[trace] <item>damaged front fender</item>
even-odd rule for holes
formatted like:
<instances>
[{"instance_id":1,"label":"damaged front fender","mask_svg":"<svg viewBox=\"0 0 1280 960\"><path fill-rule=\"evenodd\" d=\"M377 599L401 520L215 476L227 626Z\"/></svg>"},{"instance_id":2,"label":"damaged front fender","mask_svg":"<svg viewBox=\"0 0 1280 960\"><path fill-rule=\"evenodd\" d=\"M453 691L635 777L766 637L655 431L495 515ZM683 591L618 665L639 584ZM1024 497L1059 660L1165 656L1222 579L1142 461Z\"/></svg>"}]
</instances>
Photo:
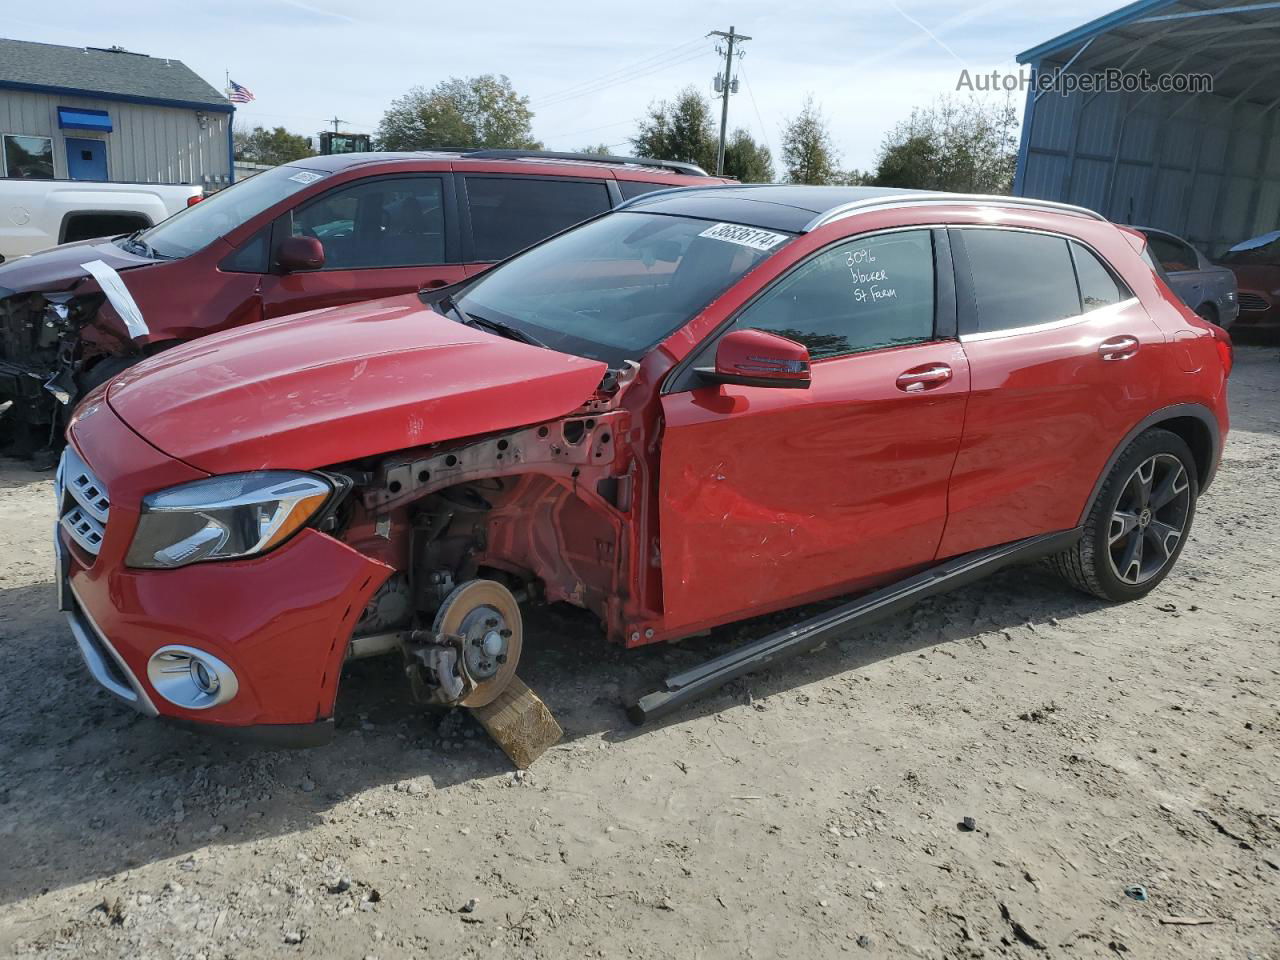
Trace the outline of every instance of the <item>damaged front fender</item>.
<instances>
[{"instance_id":1,"label":"damaged front fender","mask_svg":"<svg viewBox=\"0 0 1280 960\"><path fill-rule=\"evenodd\" d=\"M150 333L142 313L120 276L112 267L98 258L80 265L91 277L76 285L76 290L41 290L18 292L0 287L0 402L9 402L8 419L32 426L48 427L53 433L65 419L59 409L73 407L87 387L80 376L86 367L104 355L143 356L136 342Z\"/></svg>"}]
</instances>

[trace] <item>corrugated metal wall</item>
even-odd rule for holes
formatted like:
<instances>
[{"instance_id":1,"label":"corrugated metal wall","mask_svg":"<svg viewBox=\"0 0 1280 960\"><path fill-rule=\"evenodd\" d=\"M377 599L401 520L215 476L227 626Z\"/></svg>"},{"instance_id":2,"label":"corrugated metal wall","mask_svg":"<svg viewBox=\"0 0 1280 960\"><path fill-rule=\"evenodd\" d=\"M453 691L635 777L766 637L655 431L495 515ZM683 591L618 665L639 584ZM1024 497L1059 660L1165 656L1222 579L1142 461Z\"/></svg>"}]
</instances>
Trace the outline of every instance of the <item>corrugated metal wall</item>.
<instances>
[{"instance_id":1,"label":"corrugated metal wall","mask_svg":"<svg viewBox=\"0 0 1280 960\"><path fill-rule=\"evenodd\" d=\"M228 141L231 115L224 112L205 111L203 127L198 110L4 89L0 89L0 133L52 137L56 177L67 178L67 160L64 135L103 140L107 145L108 176L111 181L124 182L201 184L212 190L226 185L231 173ZM58 129L57 110L57 106L89 108L108 111L114 128L110 133Z\"/></svg>"},{"instance_id":2,"label":"corrugated metal wall","mask_svg":"<svg viewBox=\"0 0 1280 960\"><path fill-rule=\"evenodd\" d=\"M1156 227L1182 235L1209 255L1216 255L1240 241L1280 227L1280 111L1244 102L1236 104L1220 96L1100 95L1046 93L1034 106L1027 155L1020 178L1020 192L1026 196L1076 203L1099 211L1114 221Z\"/></svg>"}]
</instances>

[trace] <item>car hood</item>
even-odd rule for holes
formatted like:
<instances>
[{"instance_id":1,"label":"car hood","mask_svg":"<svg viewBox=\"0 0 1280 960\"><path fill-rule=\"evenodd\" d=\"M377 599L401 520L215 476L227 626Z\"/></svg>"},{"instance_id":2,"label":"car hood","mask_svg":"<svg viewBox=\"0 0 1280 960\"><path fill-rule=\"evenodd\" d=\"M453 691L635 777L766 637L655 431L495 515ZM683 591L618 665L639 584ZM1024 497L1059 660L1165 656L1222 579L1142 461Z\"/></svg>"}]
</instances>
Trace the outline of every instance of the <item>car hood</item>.
<instances>
[{"instance_id":1,"label":"car hood","mask_svg":"<svg viewBox=\"0 0 1280 960\"><path fill-rule=\"evenodd\" d=\"M81 264L99 259L118 272L144 266L155 266L163 262L130 254L108 240L97 239L66 244L0 264L0 297L38 291L67 291L89 276Z\"/></svg>"},{"instance_id":2,"label":"car hood","mask_svg":"<svg viewBox=\"0 0 1280 960\"><path fill-rule=\"evenodd\" d=\"M509 340L455 322L425 307L413 294L282 318L204 338L138 364L111 382L106 399L121 419L159 450L211 474L270 468L311 469L376 454L527 425L571 413L590 398L608 368L602 363Z\"/></svg>"}]
</instances>

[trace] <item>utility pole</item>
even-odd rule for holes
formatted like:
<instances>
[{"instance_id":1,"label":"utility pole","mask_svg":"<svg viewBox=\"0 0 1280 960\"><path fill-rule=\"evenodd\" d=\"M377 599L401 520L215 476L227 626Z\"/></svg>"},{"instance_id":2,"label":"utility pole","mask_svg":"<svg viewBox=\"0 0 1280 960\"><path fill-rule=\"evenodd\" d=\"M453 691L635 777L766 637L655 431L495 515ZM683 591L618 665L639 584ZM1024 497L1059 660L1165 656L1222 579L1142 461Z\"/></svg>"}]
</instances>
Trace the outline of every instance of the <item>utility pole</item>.
<instances>
[{"instance_id":1,"label":"utility pole","mask_svg":"<svg viewBox=\"0 0 1280 960\"><path fill-rule=\"evenodd\" d=\"M346 122L336 117L336 114L334 119L326 122L333 124L334 132L336 133L338 132L340 123Z\"/></svg>"},{"instance_id":2,"label":"utility pole","mask_svg":"<svg viewBox=\"0 0 1280 960\"><path fill-rule=\"evenodd\" d=\"M731 25L729 32L711 31L707 36L715 36L723 38L727 41L725 51L725 67L722 82L722 112L716 164L716 175L722 175L723 171L727 131L727 120L729 97L734 85L732 70L735 42L744 42L753 38L735 33L735 28Z\"/></svg>"}]
</instances>

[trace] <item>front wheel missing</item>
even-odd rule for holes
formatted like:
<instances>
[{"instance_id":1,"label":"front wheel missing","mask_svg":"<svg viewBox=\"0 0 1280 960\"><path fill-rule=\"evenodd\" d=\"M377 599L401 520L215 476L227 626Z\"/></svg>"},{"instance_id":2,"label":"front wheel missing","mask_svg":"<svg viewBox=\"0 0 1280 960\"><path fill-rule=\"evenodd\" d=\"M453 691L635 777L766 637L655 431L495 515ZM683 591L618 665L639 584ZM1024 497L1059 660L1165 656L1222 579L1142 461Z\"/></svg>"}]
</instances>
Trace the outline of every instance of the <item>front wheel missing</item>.
<instances>
[{"instance_id":1,"label":"front wheel missing","mask_svg":"<svg viewBox=\"0 0 1280 960\"><path fill-rule=\"evenodd\" d=\"M478 579L461 584L450 593L436 614L430 642L415 649L414 659L428 674L430 693L426 700L441 705L459 705L471 708L487 705L496 699L515 678L522 648L523 626L518 601L504 585L492 580Z\"/></svg>"}]
</instances>

